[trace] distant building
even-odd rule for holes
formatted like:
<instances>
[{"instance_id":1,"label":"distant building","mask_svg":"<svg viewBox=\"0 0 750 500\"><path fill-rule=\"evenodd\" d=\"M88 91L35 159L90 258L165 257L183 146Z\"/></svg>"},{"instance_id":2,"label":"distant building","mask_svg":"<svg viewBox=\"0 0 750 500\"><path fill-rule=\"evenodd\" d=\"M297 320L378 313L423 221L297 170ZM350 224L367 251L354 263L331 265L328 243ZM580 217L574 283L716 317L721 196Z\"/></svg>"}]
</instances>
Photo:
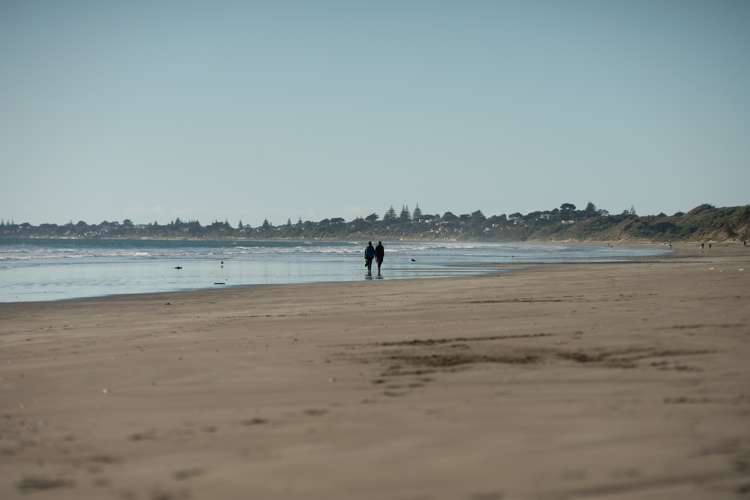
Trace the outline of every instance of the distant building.
<instances>
[{"instance_id":1,"label":"distant building","mask_svg":"<svg viewBox=\"0 0 750 500\"><path fill-rule=\"evenodd\" d=\"M509 222L513 224L516 225L521 221L523 217L521 213L515 213L507 216L508 223Z\"/></svg>"}]
</instances>

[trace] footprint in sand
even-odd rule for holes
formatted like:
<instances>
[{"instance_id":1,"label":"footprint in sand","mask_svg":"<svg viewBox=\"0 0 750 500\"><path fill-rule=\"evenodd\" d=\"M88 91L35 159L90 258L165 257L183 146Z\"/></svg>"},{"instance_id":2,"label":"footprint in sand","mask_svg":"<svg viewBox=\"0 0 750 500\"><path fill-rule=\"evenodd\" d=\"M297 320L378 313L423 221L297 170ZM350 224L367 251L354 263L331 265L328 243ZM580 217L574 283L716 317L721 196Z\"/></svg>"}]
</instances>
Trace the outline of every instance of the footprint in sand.
<instances>
[{"instance_id":1,"label":"footprint in sand","mask_svg":"<svg viewBox=\"0 0 750 500\"><path fill-rule=\"evenodd\" d=\"M199 476L205 473L205 469L199 468L192 468L188 469L184 469L176 471L173 475L174 479L180 481L189 479L195 477Z\"/></svg>"},{"instance_id":2,"label":"footprint in sand","mask_svg":"<svg viewBox=\"0 0 750 500\"><path fill-rule=\"evenodd\" d=\"M49 478L38 476L30 476L21 480L16 483L17 488L23 493L29 493L37 491L41 491L62 488L70 488L75 487L75 482L69 479L57 478Z\"/></svg>"},{"instance_id":3,"label":"footprint in sand","mask_svg":"<svg viewBox=\"0 0 750 500\"><path fill-rule=\"evenodd\" d=\"M268 420L264 418L256 417L254 418L241 421L241 424L247 426L260 425L268 423Z\"/></svg>"},{"instance_id":4,"label":"footprint in sand","mask_svg":"<svg viewBox=\"0 0 750 500\"><path fill-rule=\"evenodd\" d=\"M324 415L328 413L328 411L324 409L318 409L312 408L314 409L308 409L304 410L304 413L309 416L320 416Z\"/></svg>"},{"instance_id":5,"label":"footprint in sand","mask_svg":"<svg viewBox=\"0 0 750 500\"><path fill-rule=\"evenodd\" d=\"M133 434L129 436L129 440L134 441L140 441L151 440L156 438L156 429L150 429L150 430Z\"/></svg>"}]
</instances>

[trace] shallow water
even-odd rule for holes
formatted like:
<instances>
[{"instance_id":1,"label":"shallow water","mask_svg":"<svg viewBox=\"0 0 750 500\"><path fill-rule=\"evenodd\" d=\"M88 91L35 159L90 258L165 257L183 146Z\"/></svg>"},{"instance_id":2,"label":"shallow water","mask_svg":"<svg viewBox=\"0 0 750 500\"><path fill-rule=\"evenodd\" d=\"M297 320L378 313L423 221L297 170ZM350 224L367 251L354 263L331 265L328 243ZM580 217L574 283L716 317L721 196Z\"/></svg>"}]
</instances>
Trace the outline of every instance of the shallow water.
<instances>
[{"instance_id":1,"label":"shallow water","mask_svg":"<svg viewBox=\"0 0 750 500\"><path fill-rule=\"evenodd\" d=\"M133 293L183 290L238 285L296 283L363 280L365 276L363 253L365 242L271 241L45 240L0 240L0 302L39 301ZM384 279L395 279L478 274L499 271L495 264L518 262L581 262L626 260L635 257L662 254L666 251L653 248L633 248L584 245L541 245L518 243L418 242L386 242L386 257L383 269Z\"/></svg>"}]
</instances>

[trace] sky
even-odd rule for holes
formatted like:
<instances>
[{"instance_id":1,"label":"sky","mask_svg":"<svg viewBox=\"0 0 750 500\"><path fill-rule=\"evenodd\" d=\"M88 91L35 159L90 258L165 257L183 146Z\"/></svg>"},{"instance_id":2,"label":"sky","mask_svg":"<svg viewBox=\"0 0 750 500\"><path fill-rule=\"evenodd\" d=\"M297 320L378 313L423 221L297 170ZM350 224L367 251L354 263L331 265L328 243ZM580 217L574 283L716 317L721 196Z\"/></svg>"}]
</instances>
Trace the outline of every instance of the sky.
<instances>
[{"instance_id":1,"label":"sky","mask_svg":"<svg viewBox=\"0 0 750 500\"><path fill-rule=\"evenodd\" d=\"M633 206L639 214L685 211L703 202L726 206L750 204L750 2L717 0L527 1L189 1L0 1L0 218L32 223L131 219L140 222L186 219L284 223L288 219L353 218L417 203L425 213L467 213L481 208L485 215L551 209L567 201L582 207L589 201L616 213Z\"/></svg>"}]
</instances>

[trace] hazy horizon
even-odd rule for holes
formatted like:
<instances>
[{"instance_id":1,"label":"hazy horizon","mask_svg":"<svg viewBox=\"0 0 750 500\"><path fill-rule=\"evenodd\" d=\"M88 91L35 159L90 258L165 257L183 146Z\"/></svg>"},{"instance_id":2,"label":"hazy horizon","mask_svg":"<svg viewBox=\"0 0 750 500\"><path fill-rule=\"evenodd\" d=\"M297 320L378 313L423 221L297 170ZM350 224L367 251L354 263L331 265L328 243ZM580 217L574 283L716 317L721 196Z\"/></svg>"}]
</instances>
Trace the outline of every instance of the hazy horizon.
<instances>
[{"instance_id":1,"label":"hazy horizon","mask_svg":"<svg viewBox=\"0 0 750 500\"><path fill-rule=\"evenodd\" d=\"M634 205L639 215L687 211L704 202L724 207L749 204L750 175L750 1L521 2L409 3L321 2L281 2L265 5L237 2L49 2L0 0L0 218L35 224L130 219L139 223L182 219L242 221L257 227L265 218L278 225L289 219L353 218L417 203L427 213L483 211L486 215L552 209L567 201L582 208L589 201L616 214Z\"/></svg>"}]
</instances>

